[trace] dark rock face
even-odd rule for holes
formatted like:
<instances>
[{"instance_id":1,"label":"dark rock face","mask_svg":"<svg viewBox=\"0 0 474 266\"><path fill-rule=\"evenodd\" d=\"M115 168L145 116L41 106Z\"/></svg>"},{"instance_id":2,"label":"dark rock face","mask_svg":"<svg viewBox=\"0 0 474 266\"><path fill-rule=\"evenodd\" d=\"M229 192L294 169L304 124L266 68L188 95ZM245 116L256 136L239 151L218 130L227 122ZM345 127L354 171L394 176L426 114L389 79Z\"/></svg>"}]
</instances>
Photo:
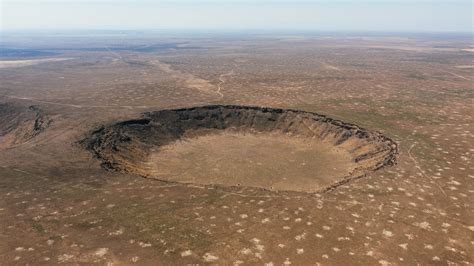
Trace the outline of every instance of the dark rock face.
<instances>
[{"instance_id":1,"label":"dark rock face","mask_svg":"<svg viewBox=\"0 0 474 266\"><path fill-rule=\"evenodd\" d=\"M49 116L41 109L38 106L32 105L28 107L18 105L10 103L0 104L0 136L4 140L0 143L0 147L8 147L26 142L40 134L45 130L53 123L53 119Z\"/></svg>"},{"instance_id":2,"label":"dark rock face","mask_svg":"<svg viewBox=\"0 0 474 266\"><path fill-rule=\"evenodd\" d=\"M140 165L151 153L163 146L185 137L190 138L211 133L217 130L224 131L251 132L276 132L284 134L289 138L293 136L304 137L316 141L329 143L350 153L353 160L358 166L350 175L340 179L331 186L323 190L330 190L353 179L358 178L383 167L395 164L398 151L396 143L378 132L370 131L357 126L314 113L295 110L242 106L220 105L207 106L190 108L167 110L145 113L141 119L124 121L105 126L91 133L92 134L81 142L101 160L105 169L110 169L129 172L147 176L146 170Z\"/></svg>"}]
</instances>

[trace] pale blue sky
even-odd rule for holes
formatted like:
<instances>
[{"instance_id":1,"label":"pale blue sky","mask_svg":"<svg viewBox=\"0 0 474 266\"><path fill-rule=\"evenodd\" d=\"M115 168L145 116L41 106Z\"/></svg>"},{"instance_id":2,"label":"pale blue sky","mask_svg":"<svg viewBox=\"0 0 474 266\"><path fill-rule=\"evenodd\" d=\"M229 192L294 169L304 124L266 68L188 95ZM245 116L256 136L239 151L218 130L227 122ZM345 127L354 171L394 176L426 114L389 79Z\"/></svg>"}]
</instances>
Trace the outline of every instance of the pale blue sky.
<instances>
[{"instance_id":1,"label":"pale blue sky","mask_svg":"<svg viewBox=\"0 0 474 266\"><path fill-rule=\"evenodd\" d=\"M144 0L1 0L1 30L36 29L61 30L70 29L201 29L234 30L257 29L280 30L332 30L394 31L439 31L472 32L473 24L473 6L471 0L366 0L362 1L354 0L259 0L164 0L160 1Z\"/></svg>"}]
</instances>

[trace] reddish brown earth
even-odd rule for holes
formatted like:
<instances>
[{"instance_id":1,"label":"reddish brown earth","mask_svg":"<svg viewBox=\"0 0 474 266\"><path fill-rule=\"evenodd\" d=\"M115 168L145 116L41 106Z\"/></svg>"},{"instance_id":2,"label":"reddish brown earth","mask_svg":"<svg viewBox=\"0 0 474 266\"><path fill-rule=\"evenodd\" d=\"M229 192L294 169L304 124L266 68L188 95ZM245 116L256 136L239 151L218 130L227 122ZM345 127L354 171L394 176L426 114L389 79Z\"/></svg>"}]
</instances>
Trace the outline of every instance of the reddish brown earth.
<instances>
[{"instance_id":1,"label":"reddish brown earth","mask_svg":"<svg viewBox=\"0 0 474 266\"><path fill-rule=\"evenodd\" d=\"M11 46L28 47L57 53L37 58L6 58L2 61L60 58L37 61L33 64L5 64L0 73L0 260L4 265L71 264L155 264L334 265L466 265L474 264L474 172L473 69L470 37L450 35L398 36L297 36L203 36L192 38L150 35L66 36L2 36L2 42ZM179 139L170 135L165 145L146 152L143 160L150 168L147 173L138 172L138 155L147 149L138 148L132 153L122 152L141 143L146 147L152 139L143 134L143 125L124 127L116 122L142 119L161 120L153 116L156 112L210 105L256 106L321 114L393 140L398 146L397 164L380 169L326 192L306 186L314 176L327 176L328 168L310 166L312 161L329 168L328 161L341 160L341 173L351 168L351 155L330 141L326 143L300 134L261 130L196 130ZM107 134L118 131L130 134L130 143L110 136L107 141L117 141L117 152L112 152L111 142L93 144L98 150L84 149L84 139L91 139L91 132L102 127ZM232 176L250 183L237 187L224 176ZM100 164L115 161L117 171L108 171ZM281 181L290 178L302 178L299 184ZM315 150L326 151L318 160ZM258 161L266 153L271 155L266 160ZM97 131L96 140L106 137ZM207 178L206 171L214 173Z\"/></svg>"}]
</instances>

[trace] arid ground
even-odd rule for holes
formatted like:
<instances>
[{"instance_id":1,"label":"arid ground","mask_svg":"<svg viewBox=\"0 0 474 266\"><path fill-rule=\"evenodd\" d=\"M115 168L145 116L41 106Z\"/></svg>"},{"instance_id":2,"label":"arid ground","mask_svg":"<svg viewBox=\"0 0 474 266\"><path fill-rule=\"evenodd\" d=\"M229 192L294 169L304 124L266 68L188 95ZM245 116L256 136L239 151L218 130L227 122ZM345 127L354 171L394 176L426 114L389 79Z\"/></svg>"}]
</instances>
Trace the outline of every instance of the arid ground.
<instances>
[{"instance_id":1,"label":"arid ground","mask_svg":"<svg viewBox=\"0 0 474 266\"><path fill-rule=\"evenodd\" d=\"M189 264L250 265L468 265L474 263L474 62L472 37L450 34L389 35L323 34L211 34L155 32L79 32L74 34L2 35L0 65L0 264L102 264L185 265ZM356 162L346 153L325 142L315 142L289 134L249 134L238 131L208 134L167 143L142 158L149 172L122 171L141 158L120 154L127 148L142 156L135 148L148 143L138 136L138 146L111 145L112 157L119 153L122 168L108 165L84 143L102 128L126 121L138 121L147 112L210 105L256 106L297 110L319 114L381 134L398 143L396 163L324 191L318 186L332 183L324 179L333 175L340 177L353 170ZM127 134L115 141L129 142Z\"/></svg>"}]
</instances>

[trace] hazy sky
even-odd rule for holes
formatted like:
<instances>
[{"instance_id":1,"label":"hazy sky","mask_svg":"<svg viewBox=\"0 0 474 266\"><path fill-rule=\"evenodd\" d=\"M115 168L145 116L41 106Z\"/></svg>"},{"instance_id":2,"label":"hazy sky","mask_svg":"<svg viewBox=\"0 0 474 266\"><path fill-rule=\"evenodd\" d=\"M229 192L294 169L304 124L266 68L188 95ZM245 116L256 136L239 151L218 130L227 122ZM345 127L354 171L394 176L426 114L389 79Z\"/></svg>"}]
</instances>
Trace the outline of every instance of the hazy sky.
<instances>
[{"instance_id":1,"label":"hazy sky","mask_svg":"<svg viewBox=\"0 0 474 266\"><path fill-rule=\"evenodd\" d=\"M34 29L200 29L230 29L234 30L257 29L335 30L408 31L454 31L471 32L473 27L473 6L471 0L333 0L195 0L161 0L156 1L148 0L1 0L1 30Z\"/></svg>"}]
</instances>

